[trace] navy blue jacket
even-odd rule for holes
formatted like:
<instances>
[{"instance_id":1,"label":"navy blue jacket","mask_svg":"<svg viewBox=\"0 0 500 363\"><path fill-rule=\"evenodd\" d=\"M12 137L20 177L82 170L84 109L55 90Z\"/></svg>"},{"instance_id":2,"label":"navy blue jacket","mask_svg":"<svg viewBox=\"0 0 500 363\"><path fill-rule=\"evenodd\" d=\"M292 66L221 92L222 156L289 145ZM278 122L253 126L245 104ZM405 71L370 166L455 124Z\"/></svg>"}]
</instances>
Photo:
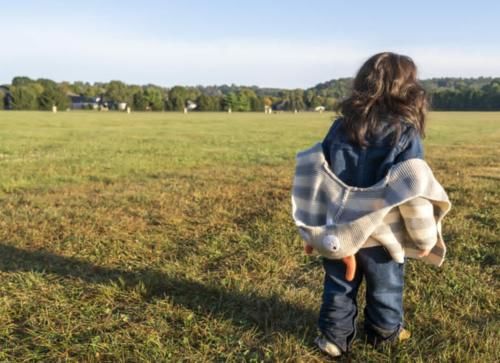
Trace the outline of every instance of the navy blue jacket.
<instances>
[{"instance_id":1,"label":"navy blue jacket","mask_svg":"<svg viewBox=\"0 0 500 363\"><path fill-rule=\"evenodd\" d=\"M375 137L368 140L370 145L364 148L351 143L344 132L342 123L344 119L340 118L335 120L322 143L323 152L332 170L346 185L358 187L369 187L384 178L391 166L399 162L414 158L424 159L423 150L420 136L412 124L403 121L399 140L394 144L392 142L395 131L394 127L388 122L382 121Z\"/></svg>"}]
</instances>

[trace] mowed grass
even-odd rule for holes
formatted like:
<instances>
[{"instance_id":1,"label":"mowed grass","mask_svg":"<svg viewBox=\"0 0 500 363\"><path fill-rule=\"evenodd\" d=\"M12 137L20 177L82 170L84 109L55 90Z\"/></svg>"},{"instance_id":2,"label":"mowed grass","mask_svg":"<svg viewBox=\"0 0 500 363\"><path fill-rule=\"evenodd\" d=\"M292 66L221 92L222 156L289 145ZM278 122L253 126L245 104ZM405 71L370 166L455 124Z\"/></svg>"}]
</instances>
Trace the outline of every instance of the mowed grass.
<instances>
[{"instance_id":1,"label":"mowed grass","mask_svg":"<svg viewBox=\"0 0 500 363\"><path fill-rule=\"evenodd\" d=\"M322 139L334 114L282 114L156 113L0 112L0 361L148 362L191 361L288 361L317 362L329 359L315 349L316 322L321 299L323 273L319 258L303 256L301 242L292 221L290 198L295 153ZM360 362L499 362L499 260L500 113L431 113L429 119L425 146L427 159L452 200L453 208L444 223L444 234L449 250L446 262L440 270L412 260L406 266L405 319L413 338L402 345L375 350L364 344L362 332L358 335L350 355L340 360Z\"/></svg>"}]
</instances>

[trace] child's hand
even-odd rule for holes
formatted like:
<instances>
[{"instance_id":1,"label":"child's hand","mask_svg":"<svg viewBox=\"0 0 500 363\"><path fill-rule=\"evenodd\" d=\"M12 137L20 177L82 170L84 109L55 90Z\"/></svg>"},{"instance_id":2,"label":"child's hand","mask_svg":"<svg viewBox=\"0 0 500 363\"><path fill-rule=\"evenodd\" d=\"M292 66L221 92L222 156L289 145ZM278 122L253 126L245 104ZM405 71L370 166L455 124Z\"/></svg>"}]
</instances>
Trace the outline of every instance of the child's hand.
<instances>
[{"instance_id":1,"label":"child's hand","mask_svg":"<svg viewBox=\"0 0 500 363\"><path fill-rule=\"evenodd\" d=\"M310 255L311 255L313 251L313 247L312 246L308 244L304 244L304 250L305 254Z\"/></svg>"},{"instance_id":2,"label":"child's hand","mask_svg":"<svg viewBox=\"0 0 500 363\"><path fill-rule=\"evenodd\" d=\"M356 260L354 254L350 256L344 257L342 260L343 262L346 266L346 272L345 277L347 281L351 282L354 278L356 270Z\"/></svg>"}]
</instances>

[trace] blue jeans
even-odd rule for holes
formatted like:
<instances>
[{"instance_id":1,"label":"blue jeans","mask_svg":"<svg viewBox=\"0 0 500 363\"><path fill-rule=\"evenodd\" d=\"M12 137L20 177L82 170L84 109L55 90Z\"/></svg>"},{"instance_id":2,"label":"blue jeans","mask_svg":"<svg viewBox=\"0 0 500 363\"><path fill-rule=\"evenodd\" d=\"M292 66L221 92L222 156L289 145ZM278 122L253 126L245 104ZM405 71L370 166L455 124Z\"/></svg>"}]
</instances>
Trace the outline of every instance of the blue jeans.
<instances>
[{"instance_id":1,"label":"blue jeans","mask_svg":"<svg viewBox=\"0 0 500 363\"><path fill-rule=\"evenodd\" d=\"M337 345L344 352L348 351L356 332L355 322L358 312L356 299L358 290L364 276L366 280L366 295L365 320L364 324L367 340L373 344L377 344L383 341L391 341L397 338L403 325L403 308L402 304L404 279L404 264L399 264L393 260L383 246L376 246L360 249L356 255L357 269L353 281L349 282L345 280L345 266L341 260L332 260L323 258L323 264L325 271L323 298L319 319L319 329L326 338Z\"/></svg>"}]
</instances>

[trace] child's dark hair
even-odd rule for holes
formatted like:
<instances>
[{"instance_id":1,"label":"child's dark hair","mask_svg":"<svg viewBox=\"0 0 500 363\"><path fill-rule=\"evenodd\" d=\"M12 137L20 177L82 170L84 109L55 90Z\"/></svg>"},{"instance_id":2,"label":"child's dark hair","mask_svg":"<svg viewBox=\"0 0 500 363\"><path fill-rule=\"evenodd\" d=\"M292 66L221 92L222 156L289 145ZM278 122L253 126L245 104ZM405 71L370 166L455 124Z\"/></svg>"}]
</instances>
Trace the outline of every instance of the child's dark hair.
<instances>
[{"instance_id":1,"label":"child's dark hair","mask_svg":"<svg viewBox=\"0 0 500 363\"><path fill-rule=\"evenodd\" d=\"M424 89L417 79L417 67L410 57L389 52L384 52L375 55L368 59L362 66L354 79L352 94L338 105L343 118L343 125L347 134L351 141L361 146L368 146L367 137L373 135L381 119L386 119L395 125L397 132L396 139L398 139L401 132L401 119L411 123L420 134L424 137L425 118L427 110L427 97Z\"/></svg>"}]
</instances>

